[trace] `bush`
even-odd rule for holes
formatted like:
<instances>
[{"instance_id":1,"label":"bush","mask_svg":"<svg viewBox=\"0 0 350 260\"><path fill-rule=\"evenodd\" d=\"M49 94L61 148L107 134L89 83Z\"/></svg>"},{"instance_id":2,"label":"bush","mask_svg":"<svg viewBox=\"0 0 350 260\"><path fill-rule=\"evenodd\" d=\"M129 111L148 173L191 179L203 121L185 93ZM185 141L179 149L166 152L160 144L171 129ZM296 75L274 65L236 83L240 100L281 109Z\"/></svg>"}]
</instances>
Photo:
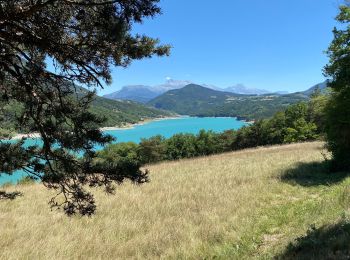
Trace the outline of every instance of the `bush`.
<instances>
[{"instance_id":1,"label":"bush","mask_svg":"<svg viewBox=\"0 0 350 260\"><path fill-rule=\"evenodd\" d=\"M103 150L98 152L97 157L95 164L105 165L109 165L109 167L118 171L124 174L131 174L135 172L139 172L139 168L143 165L142 164L137 153L138 145L132 142L128 142L126 143L122 143L112 144L108 146Z\"/></svg>"},{"instance_id":2,"label":"bush","mask_svg":"<svg viewBox=\"0 0 350 260\"><path fill-rule=\"evenodd\" d=\"M192 134L177 134L172 137L168 139L165 141L166 147L165 158L168 160L176 160L184 158L190 158L194 157L198 155L198 152L196 148L196 137Z\"/></svg>"},{"instance_id":3,"label":"bush","mask_svg":"<svg viewBox=\"0 0 350 260\"><path fill-rule=\"evenodd\" d=\"M146 139L142 139L140 143L138 148L138 152L139 160L144 164L153 163L161 161L165 159L166 158L165 154L166 150L165 143L165 138L159 135Z\"/></svg>"},{"instance_id":4,"label":"bush","mask_svg":"<svg viewBox=\"0 0 350 260\"><path fill-rule=\"evenodd\" d=\"M196 151L196 156L202 156L219 153L224 151L223 148L219 142L219 137L220 135L213 132L214 131L209 131L201 130L197 136L196 137L195 143Z\"/></svg>"},{"instance_id":5,"label":"bush","mask_svg":"<svg viewBox=\"0 0 350 260\"><path fill-rule=\"evenodd\" d=\"M350 74L350 54L349 49L350 45L349 41L350 27L350 3L345 0L345 4L340 6L340 12L336 19L341 24L340 29L335 28L333 31L334 35L334 39L328 49L329 63L325 68L325 75L332 77L332 81L328 84L332 88L331 99L327 107L327 129L326 127L328 147L333 156L333 166L334 170L350 170L350 88L349 84Z\"/></svg>"},{"instance_id":6,"label":"bush","mask_svg":"<svg viewBox=\"0 0 350 260\"><path fill-rule=\"evenodd\" d=\"M331 100L328 105L327 110L327 145L329 149L332 153L333 160L333 164L332 166L333 170L350 170L350 104L349 106L350 98L350 90L348 89L342 91L338 93L334 93Z\"/></svg>"}]
</instances>

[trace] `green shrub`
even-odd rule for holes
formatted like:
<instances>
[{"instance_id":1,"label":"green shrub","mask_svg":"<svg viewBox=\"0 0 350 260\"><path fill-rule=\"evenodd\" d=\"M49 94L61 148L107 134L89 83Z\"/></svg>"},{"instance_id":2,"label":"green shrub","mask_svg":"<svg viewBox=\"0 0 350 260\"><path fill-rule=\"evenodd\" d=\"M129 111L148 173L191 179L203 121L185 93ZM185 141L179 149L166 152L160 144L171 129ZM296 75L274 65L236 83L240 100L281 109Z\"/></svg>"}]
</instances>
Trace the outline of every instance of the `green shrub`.
<instances>
[{"instance_id":1,"label":"green shrub","mask_svg":"<svg viewBox=\"0 0 350 260\"><path fill-rule=\"evenodd\" d=\"M112 144L108 146L103 150L98 152L97 157L95 164L105 165L109 165L110 168L118 171L124 174L129 174L140 171L139 169L142 165L141 161L140 161L137 153L138 145L132 142L128 142L126 143L122 143Z\"/></svg>"},{"instance_id":2,"label":"green shrub","mask_svg":"<svg viewBox=\"0 0 350 260\"><path fill-rule=\"evenodd\" d=\"M165 159L166 158L165 154L166 150L165 142L165 138L159 135L146 139L142 139L139 145L138 150L138 154L140 161L144 164L153 163L161 161Z\"/></svg>"},{"instance_id":3,"label":"green shrub","mask_svg":"<svg viewBox=\"0 0 350 260\"><path fill-rule=\"evenodd\" d=\"M197 156L198 156L198 152L196 148L196 139L195 135L191 134L177 134L172 137L168 139L165 141L166 145L166 159L171 160L176 160L184 158L191 158Z\"/></svg>"}]
</instances>

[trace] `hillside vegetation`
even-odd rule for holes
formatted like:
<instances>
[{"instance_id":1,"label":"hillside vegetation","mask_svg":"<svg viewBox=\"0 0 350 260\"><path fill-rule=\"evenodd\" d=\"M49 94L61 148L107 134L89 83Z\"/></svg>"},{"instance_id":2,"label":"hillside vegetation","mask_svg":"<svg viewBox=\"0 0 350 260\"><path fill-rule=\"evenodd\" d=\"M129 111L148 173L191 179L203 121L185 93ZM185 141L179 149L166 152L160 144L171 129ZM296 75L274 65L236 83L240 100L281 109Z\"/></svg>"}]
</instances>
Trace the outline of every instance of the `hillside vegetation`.
<instances>
[{"instance_id":1,"label":"hillside vegetation","mask_svg":"<svg viewBox=\"0 0 350 260\"><path fill-rule=\"evenodd\" d=\"M303 93L298 93L283 95L273 94L259 95L241 95L228 92L219 91L207 88L195 84L191 84L181 89L169 91L147 103L157 108L172 111L182 115L199 116L227 116L238 117L250 120L254 120L272 117L277 112L283 110L290 105L303 101L307 101L309 97Z\"/></svg>"},{"instance_id":2,"label":"hillside vegetation","mask_svg":"<svg viewBox=\"0 0 350 260\"><path fill-rule=\"evenodd\" d=\"M149 119L163 117L172 116L176 114L174 113L158 109L135 102L129 101L123 101L111 100L103 97L95 96L90 109L93 113L106 118L106 121L100 127L107 127L122 126L126 124L130 124L137 123L145 119ZM0 136L6 137L12 133L19 132L26 132L26 129L20 129L16 122L16 118L20 116L23 108L21 104L16 102L4 103L0 103L0 124L1 122L0 131ZM86 94L87 90L81 87L75 86L79 97Z\"/></svg>"},{"instance_id":3,"label":"hillside vegetation","mask_svg":"<svg viewBox=\"0 0 350 260\"><path fill-rule=\"evenodd\" d=\"M90 218L75 217L67 218L62 211L50 211L47 206L47 201L53 194L40 185L32 184L6 187L0 201L1 259L156 259L160 258L183 259L201 259L205 258L232 259L270 258L275 257L286 259L291 258L320 259L320 257L332 259L344 259L350 254L350 230L349 226L350 180L346 173L328 174L324 163L323 150L324 143L316 142L254 149L206 157L163 163L149 166L151 182L140 187L129 184L118 187L115 196L108 196L98 190L94 191L98 205L97 214ZM16 192L22 192L24 196L18 196L13 201L9 199L16 196Z\"/></svg>"},{"instance_id":4,"label":"hillside vegetation","mask_svg":"<svg viewBox=\"0 0 350 260\"><path fill-rule=\"evenodd\" d=\"M170 112L153 108L136 102L128 101L120 101L112 100L97 96L95 100L92 104L91 110L96 114L105 116L107 119L106 123L102 126L121 126L128 123L136 123L146 119L156 118L161 117L174 116L175 113Z\"/></svg>"}]
</instances>

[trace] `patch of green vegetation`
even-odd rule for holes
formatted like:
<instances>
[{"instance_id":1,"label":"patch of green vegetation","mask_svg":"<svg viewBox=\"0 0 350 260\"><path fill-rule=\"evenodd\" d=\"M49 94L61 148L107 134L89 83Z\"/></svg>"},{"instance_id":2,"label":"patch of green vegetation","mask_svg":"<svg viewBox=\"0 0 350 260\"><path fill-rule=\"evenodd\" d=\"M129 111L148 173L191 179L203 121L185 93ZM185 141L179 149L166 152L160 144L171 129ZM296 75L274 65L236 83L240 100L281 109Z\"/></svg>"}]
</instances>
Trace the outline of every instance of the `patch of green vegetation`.
<instances>
[{"instance_id":1,"label":"patch of green vegetation","mask_svg":"<svg viewBox=\"0 0 350 260\"><path fill-rule=\"evenodd\" d=\"M293 242L289 244L286 251L281 254L278 258L283 259L349 259L350 253L350 220L342 220L332 225L326 225L316 229L316 226L312 225L306 234L306 235L299 237Z\"/></svg>"},{"instance_id":2,"label":"patch of green vegetation","mask_svg":"<svg viewBox=\"0 0 350 260\"><path fill-rule=\"evenodd\" d=\"M244 229L243 236L235 243L218 245L210 257L217 259L314 259L349 259L350 253L350 213L349 209L350 195L350 182L349 173L330 174L327 162L312 162L302 164L292 169L294 176L290 175L289 169L285 172L277 173L275 180L271 179L270 192L269 196L264 198L263 205L250 222L253 224Z\"/></svg>"}]
</instances>

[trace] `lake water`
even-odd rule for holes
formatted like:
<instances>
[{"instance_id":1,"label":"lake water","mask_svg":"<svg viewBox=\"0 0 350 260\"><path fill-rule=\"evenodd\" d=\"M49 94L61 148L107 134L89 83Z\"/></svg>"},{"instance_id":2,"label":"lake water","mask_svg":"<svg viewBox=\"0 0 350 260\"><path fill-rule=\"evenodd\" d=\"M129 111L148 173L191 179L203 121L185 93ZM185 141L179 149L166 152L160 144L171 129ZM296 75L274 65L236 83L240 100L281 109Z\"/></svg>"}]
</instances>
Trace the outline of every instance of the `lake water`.
<instances>
[{"instance_id":1,"label":"lake water","mask_svg":"<svg viewBox=\"0 0 350 260\"><path fill-rule=\"evenodd\" d=\"M236 118L218 118L206 117L202 118L194 117L180 117L182 118L160 120L158 121L153 121L142 125L138 125L131 129L125 129L106 131L106 133L113 136L117 139L117 142L139 142L143 138L148 138L157 135L161 135L168 138L178 133L190 133L197 134L201 129L210 130L217 132L222 132L231 129L238 129L247 124L246 122L237 120ZM23 171L19 171L10 176L5 174L0 177L0 185L7 183L15 183L26 175ZM26 145L31 145L39 143L40 139L30 139L26 141ZM96 147L97 151L103 147Z\"/></svg>"}]
</instances>

